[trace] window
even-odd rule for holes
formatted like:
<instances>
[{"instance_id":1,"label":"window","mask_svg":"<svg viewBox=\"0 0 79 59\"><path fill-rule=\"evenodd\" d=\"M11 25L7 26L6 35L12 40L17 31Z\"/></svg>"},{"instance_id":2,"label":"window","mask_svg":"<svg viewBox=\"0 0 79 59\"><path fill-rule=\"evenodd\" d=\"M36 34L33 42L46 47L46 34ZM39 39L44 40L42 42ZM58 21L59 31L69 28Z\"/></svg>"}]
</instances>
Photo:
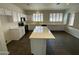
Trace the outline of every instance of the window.
<instances>
[{"instance_id":1,"label":"window","mask_svg":"<svg viewBox=\"0 0 79 59\"><path fill-rule=\"evenodd\" d=\"M48 18L50 18L50 22L62 22L63 17L63 13L50 13L50 17Z\"/></svg>"},{"instance_id":2,"label":"window","mask_svg":"<svg viewBox=\"0 0 79 59\"><path fill-rule=\"evenodd\" d=\"M74 23L75 13L71 13L73 14L70 14L69 25L69 26L73 26Z\"/></svg>"},{"instance_id":3,"label":"window","mask_svg":"<svg viewBox=\"0 0 79 59\"><path fill-rule=\"evenodd\" d=\"M33 21L39 22L43 22L43 14L41 13L33 13Z\"/></svg>"}]
</instances>

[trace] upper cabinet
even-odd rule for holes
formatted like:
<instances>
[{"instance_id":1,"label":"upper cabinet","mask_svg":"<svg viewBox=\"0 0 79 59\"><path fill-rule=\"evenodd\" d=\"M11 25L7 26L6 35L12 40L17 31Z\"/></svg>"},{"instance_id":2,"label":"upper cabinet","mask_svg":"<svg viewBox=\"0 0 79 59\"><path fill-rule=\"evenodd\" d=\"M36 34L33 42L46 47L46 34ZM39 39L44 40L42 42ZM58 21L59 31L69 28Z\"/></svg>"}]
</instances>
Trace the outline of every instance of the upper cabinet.
<instances>
[{"instance_id":1,"label":"upper cabinet","mask_svg":"<svg viewBox=\"0 0 79 59\"><path fill-rule=\"evenodd\" d=\"M4 10L5 15L7 15L11 16L12 15L12 11L10 10L6 10L8 9Z\"/></svg>"},{"instance_id":2,"label":"upper cabinet","mask_svg":"<svg viewBox=\"0 0 79 59\"><path fill-rule=\"evenodd\" d=\"M0 15L2 15L10 17L9 21L7 21L11 23L12 22L20 22L21 21L21 17L24 17L26 20L26 15L21 12L11 10L0 8Z\"/></svg>"},{"instance_id":3,"label":"upper cabinet","mask_svg":"<svg viewBox=\"0 0 79 59\"><path fill-rule=\"evenodd\" d=\"M12 15L12 11L11 10L5 9L0 8L0 15L7 15L11 16Z\"/></svg>"},{"instance_id":4,"label":"upper cabinet","mask_svg":"<svg viewBox=\"0 0 79 59\"><path fill-rule=\"evenodd\" d=\"M18 13L17 12L13 12L12 17L13 15L13 22L18 22Z\"/></svg>"},{"instance_id":5,"label":"upper cabinet","mask_svg":"<svg viewBox=\"0 0 79 59\"><path fill-rule=\"evenodd\" d=\"M18 12L16 12L14 11L12 15L13 17L13 22L20 22L21 21L21 17L24 17L26 20L26 15L22 13Z\"/></svg>"},{"instance_id":6,"label":"upper cabinet","mask_svg":"<svg viewBox=\"0 0 79 59\"><path fill-rule=\"evenodd\" d=\"M25 14L21 13L21 17L25 17Z\"/></svg>"},{"instance_id":7,"label":"upper cabinet","mask_svg":"<svg viewBox=\"0 0 79 59\"><path fill-rule=\"evenodd\" d=\"M0 11L0 15L5 15L4 11L5 10L1 8Z\"/></svg>"},{"instance_id":8,"label":"upper cabinet","mask_svg":"<svg viewBox=\"0 0 79 59\"><path fill-rule=\"evenodd\" d=\"M24 17L26 22L27 18L26 15L22 13L18 13L18 22L22 21L21 20L21 17Z\"/></svg>"},{"instance_id":9,"label":"upper cabinet","mask_svg":"<svg viewBox=\"0 0 79 59\"><path fill-rule=\"evenodd\" d=\"M21 13L18 12L17 15L18 13L18 22L22 21L21 20Z\"/></svg>"},{"instance_id":10,"label":"upper cabinet","mask_svg":"<svg viewBox=\"0 0 79 59\"><path fill-rule=\"evenodd\" d=\"M27 15L26 15L22 13L21 12L21 17L24 17L26 22L27 19Z\"/></svg>"}]
</instances>

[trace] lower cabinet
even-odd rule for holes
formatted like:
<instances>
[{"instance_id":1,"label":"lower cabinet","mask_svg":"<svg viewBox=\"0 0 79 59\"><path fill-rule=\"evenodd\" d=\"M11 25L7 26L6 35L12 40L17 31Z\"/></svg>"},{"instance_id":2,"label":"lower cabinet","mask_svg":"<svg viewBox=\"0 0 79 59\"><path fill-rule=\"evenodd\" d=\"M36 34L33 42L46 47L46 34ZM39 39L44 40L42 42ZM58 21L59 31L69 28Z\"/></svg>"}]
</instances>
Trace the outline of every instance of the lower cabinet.
<instances>
[{"instance_id":1,"label":"lower cabinet","mask_svg":"<svg viewBox=\"0 0 79 59\"><path fill-rule=\"evenodd\" d=\"M25 35L25 30L24 25L23 27L19 27L14 29L10 29L10 33L11 35L10 36L11 40L18 40L23 37L24 33Z\"/></svg>"}]
</instances>

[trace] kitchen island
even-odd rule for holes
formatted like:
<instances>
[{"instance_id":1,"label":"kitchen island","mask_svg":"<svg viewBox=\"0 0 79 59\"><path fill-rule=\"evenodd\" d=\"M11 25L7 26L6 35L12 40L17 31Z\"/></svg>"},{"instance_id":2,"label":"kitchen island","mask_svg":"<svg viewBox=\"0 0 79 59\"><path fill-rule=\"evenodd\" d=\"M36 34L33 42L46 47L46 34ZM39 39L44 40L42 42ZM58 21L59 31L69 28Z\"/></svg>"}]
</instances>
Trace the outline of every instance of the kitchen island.
<instances>
[{"instance_id":1,"label":"kitchen island","mask_svg":"<svg viewBox=\"0 0 79 59\"><path fill-rule=\"evenodd\" d=\"M31 52L35 55L46 55L46 40L53 39L54 41L55 37L54 36L46 26L36 26L32 33L30 37L29 37L31 45Z\"/></svg>"}]
</instances>

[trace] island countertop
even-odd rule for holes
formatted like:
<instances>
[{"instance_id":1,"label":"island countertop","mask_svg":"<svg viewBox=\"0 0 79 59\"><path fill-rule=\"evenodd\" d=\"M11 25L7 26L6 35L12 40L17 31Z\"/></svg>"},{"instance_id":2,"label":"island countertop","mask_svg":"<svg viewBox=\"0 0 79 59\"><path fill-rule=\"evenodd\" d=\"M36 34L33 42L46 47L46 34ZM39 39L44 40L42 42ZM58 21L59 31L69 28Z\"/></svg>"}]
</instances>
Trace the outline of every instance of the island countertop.
<instances>
[{"instance_id":1,"label":"island countertop","mask_svg":"<svg viewBox=\"0 0 79 59\"><path fill-rule=\"evenodd\" d=\"M54 36L46 26L36 26L31 35L29 38L32 39L55 39L55 37Z\"/></svg>"}]
</instances>

